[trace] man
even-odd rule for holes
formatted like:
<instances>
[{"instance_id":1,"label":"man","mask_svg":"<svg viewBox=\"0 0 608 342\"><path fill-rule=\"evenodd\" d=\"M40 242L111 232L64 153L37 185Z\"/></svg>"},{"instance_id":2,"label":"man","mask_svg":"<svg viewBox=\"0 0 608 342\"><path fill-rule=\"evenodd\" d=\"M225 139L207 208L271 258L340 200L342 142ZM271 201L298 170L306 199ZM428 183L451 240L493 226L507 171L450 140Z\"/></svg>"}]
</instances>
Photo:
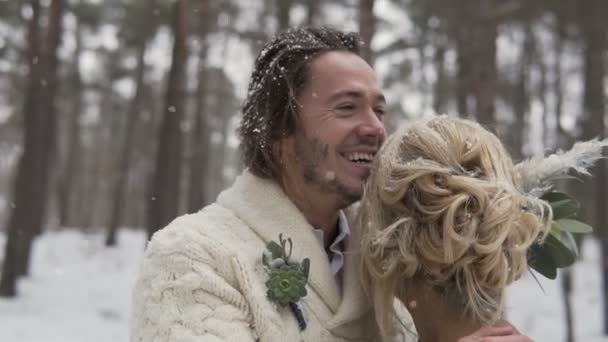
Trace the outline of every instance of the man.
<instances>
[{"instance_id":1,"label":"man","mask_svg":"<svg viewBox=\"0 0 608 342\"><path fill-rule=\"evenodd\" d=\"M385 137L382 120L385 109L385 100L373 70L359 55L359 37L327 28L304 28L279 34L262 51L256 61L243 111L243 119L239 132L246 169L230 188L221 193L216 202L195 214L182 216L154 235L148 247L134 293L131 341L374 341L379 339L370 307L359 285L356 232L351 232L347 219L347 208L361 197L371 161ZM270 241L280 243L280 239L290 240L289 261L303 265L306 258L310 261L305 294L285 305L275 299L267 261L262 258ZM403 332L395 339L403 341L407 332ZM471 339L493 333L482 332ZM412 324L405 318L401 326Z\"/></svg>"}]
</instances>

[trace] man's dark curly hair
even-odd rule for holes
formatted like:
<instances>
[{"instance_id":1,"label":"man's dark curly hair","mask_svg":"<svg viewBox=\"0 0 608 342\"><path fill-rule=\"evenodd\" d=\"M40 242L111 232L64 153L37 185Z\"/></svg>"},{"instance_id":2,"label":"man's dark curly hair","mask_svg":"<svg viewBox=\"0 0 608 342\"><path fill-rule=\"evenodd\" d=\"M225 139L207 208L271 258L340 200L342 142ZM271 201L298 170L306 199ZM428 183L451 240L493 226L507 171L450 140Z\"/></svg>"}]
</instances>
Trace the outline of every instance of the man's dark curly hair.
<instances>
[{"instance_id":1,"label":"man's dark curly hair","mask_svg":"<svg viewBox=\"0 0 608 342\"><path fill-rule=\"evenodd\" d=\"M294 133L298 114L296 97L309 79L309 64L316 56L324 52L335 51L347 51L360 55L360 36L353 32L344 32L328 27L313 28L307 27L289 30L279 34L264 47L256 59L248 90L248 94L243 107L243 117L238 132L241 142L241 150L245 166L254 174L263 178L278 179L281 174L280 157L274 154L272 146L277 140Z\"/></svg>"}]
</instances>

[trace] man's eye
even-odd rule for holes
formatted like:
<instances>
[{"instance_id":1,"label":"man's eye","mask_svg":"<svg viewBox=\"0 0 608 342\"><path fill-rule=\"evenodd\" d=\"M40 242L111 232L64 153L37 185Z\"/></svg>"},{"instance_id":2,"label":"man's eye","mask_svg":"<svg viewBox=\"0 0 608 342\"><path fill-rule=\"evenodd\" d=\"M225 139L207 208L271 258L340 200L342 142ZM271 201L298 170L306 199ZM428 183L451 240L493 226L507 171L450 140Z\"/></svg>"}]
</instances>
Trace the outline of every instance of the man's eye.
<instances>
[{"instance_id":1,"label":"man's eye","mask_svg":"<svg viewBox=\"0 0 608 342\"><path fill-rule=\"evenodd\" d=\"M384 116L386 112L384 108L378 108L374 110L377 115L380 116Z\"/></svg>"},{"instance_id":2,"label":"man's eye","mask_svg":"<svg viewBox=\"0 0 608 342\"><path fill-rule=\"evenodd\" d=\"M339 110L351 110L355 109L355 105L353 104L342 104L344 105L340 105L336 108Z\"/></svg>"}]
</instances>

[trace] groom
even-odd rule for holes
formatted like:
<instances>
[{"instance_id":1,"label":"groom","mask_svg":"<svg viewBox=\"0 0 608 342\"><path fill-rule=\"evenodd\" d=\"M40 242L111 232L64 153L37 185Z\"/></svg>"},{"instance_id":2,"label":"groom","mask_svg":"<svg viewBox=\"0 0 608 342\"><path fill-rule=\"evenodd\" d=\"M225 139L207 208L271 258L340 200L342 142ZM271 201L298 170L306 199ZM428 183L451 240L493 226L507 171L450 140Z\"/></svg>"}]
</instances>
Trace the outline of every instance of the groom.
<instances>
[{"instance_id":1,"label":"groom","mask_svg":"<svg viewBox=\"0 0 608 342\"><path fill-rule=\"evenodd\" d=\"M239 131L244 162L247 168L231 187L221 193L215 203L194 214L180 217L153 236L148 246L134 293L130 341L378 341L379 337L368 302L359 285L358 237L349 224L352 213L349 206L360 199L371 161L385 138L383 120L386 102L374 71L359 55L359 35L326 28L302 28L288 31L277 36L265 46L256 61L243 111L243 119ZM306 257L310 262L305 294L299 290L288 306L278 299L291 295L292 280L302 278L286 276L275 284L262 258L269 241L279 242L279 234L292 242L286 261L303 264ZM459 341L495 341L510 342L531 341L527 337L519 335L510 327L483 329ZM404 328L394 340L413 341L411 320L402 307L397 307Z\"/></svg>"}]
</instances>

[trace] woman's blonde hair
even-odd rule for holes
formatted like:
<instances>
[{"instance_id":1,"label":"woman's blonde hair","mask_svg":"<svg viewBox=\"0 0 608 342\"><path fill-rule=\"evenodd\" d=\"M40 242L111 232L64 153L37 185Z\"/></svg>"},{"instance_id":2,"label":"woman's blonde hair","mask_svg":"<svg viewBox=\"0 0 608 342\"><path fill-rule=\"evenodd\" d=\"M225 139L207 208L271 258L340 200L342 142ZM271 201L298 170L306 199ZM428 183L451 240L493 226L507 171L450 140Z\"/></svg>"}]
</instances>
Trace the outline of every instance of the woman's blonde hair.
<instances>
[{"instance_id":1,"label":"woman's blonde hair","mask_svg":"<svg viewBox=\"0 0 608 342\"><path fill-rule=\"evenodd\" d=\"M415 123L394 133L387 141L374 162L362 202L357 224L362 231L362 273L364 287L373 303L378 323L384 339L388 340L392 334L393 314L393 299L405 291L407 281L421 282L442 292L457 293L468 315L475 320L486 323L496 322L502 313L505 287L527 270L527 250L536 239L542 239L546 234L552 213L546 202L524 195L511 158L497 137L474 122L442 116Z\"/></svg>"}]
</instances>

